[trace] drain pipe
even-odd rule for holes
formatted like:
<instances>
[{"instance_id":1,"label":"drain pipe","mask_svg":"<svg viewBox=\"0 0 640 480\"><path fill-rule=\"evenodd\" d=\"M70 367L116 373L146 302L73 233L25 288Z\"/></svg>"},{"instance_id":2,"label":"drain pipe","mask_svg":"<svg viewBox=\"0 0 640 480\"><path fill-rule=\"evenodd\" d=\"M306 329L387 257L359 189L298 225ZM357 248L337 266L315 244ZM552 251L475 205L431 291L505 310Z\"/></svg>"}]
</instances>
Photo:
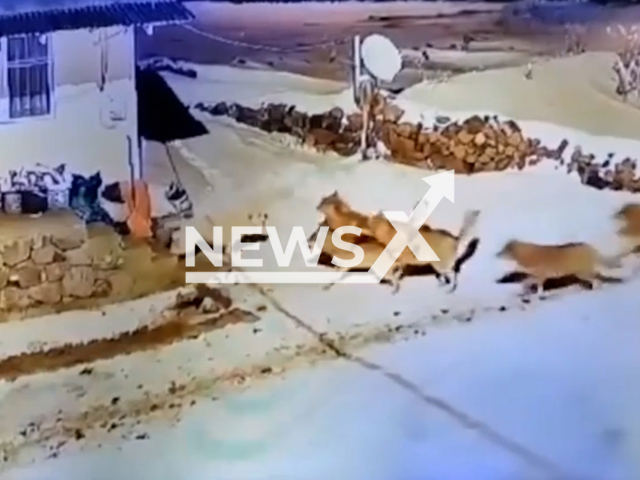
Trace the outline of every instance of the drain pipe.
<instances>
[{"instance_id":1,"label":"drain pipe","mask_svg":"<svg viewBox=\"0 0 640 480\"><path fill-rule=\"evenodd\" d=\"M132 140L131 135L127 135L128 157L128 162L130 173L130 185L132 202L134 206L136 205L135 190L134 183L136 179L135 168L133 160L133 144Z\"/></svg>"}]
</instances>

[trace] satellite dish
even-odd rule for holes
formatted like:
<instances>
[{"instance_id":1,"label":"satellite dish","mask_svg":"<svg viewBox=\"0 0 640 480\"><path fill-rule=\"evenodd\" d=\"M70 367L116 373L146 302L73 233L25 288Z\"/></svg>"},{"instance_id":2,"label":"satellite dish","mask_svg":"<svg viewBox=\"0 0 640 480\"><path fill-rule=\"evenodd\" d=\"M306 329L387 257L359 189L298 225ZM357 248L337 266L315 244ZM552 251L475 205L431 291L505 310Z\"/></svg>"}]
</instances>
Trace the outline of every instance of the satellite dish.
<instances>
[{"instance_id":1,"label":"satellite dish","mask_svg":"<svg viewBox=\"0 0 640 480\"><path fill-rule=\"evenodd\" d=\"M371 34L361 44L359 35L354 36L353 52L354 58L352 74L353 93L355 103L361 111L363 122L360 150L364 161L367 156L367 141L371 123L370 112L372 101L381 81L391 83L402 68L402 59L399 51L389 39L379 34Z\"/></svg>"},{"instance_id":2,"label":"satellite dish","mask_svg":"<svg viewBox=\"0 0 640 480\"><path fill-rule=\"evenodd\" d=\"M387 82L392 82L395 77L400 71L402 67L402 59L399 51L393 43L388 38L378 34L372 34L365 38L361 45L360 51L363 64L368 73L377 79Z\"/></svg>"}]
</instances>

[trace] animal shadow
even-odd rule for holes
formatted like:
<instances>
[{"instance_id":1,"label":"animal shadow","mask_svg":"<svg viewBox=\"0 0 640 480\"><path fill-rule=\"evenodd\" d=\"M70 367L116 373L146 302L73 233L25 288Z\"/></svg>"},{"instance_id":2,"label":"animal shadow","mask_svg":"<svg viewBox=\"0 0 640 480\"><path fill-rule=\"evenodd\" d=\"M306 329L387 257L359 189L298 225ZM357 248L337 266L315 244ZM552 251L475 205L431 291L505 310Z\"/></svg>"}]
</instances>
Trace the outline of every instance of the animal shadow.
<instances>
[{"instance_id":1,"label":"animal shadow","mask_svg":"<svg viewBox=\"0 0 640 480\"><path fill-rule=\"evenodd\" d=\"M403 277L426 276L439 276L438 272L430 265L416 265L408 264L403 267ZM454 269L455 273L460 273L462 267L468 260L474 256L479 246L480 240L476 237L471 240L467 245L465 250L455 262ZM331 261L333 257L323 251L319 256L318 265L335 268ZM352 268L350 272L365 272L370 269L365 268ZM367 236L361 236L353 243L357 244L366 241ZM383 280L383 283L388 283L388 280Z\"/></svg>"},{"instance_id":2,"label":"animal shadow","mask_svg":"<svg viewBox=\"0 0 640 480\"><path fill-rule=\"evenodd\" d=\"M548 279L543 283L542 290L546 292L550 291L554 291L573 286L578 285L585 290L591 290L594 288L590 283L580 279L573 275L569 275L553 279ZM505 284L522 283L530 276L520 271L513 271L506 274L497 280L497 283ZM602 275L599 275L597 279L604 283L621 283L625 280L619 278Z\"/></svg>"}]
</instances>

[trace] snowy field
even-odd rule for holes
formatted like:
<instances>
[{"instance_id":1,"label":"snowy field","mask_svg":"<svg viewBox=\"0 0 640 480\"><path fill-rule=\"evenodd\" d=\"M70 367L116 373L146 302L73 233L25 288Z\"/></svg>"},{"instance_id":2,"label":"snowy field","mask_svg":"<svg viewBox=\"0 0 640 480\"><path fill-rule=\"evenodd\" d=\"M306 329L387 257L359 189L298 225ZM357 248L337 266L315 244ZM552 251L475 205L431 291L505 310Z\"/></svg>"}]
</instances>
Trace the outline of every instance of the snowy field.
<instances>
[{"instance_id":1,"label":"snowy field","mask_svg":"<svg viewBox=\"0 0 640 480\"><path fill-rule=\"evenodd\" d=\"M238 480L355 479L486 480L555 478L500 449L375 373L340 361L310 370L299 371L242 393L197 403L177 428L152 431L150 440L134 440L104 447L99 452L78 454L10 473L13 480L152 478L157 480L228 479ZM369 349L361 354L416 383L428 394L436 395L547 459L570 478L611 480L639 478L640 472L640 358L637 347L640 337L637 315L640 299L636 294L639 281L608 291L578 294L562 300L552 300L537 309L516 314L490 314L467 325L452 324L432 328L420 340Z\"/></svg>"},{"instance_id":2,"label":"snowy field","mask_svg":"<svg viewBox=\"0 0 640 480\"><path fill-rule=\"evenodd\" d=\"M0 447L12 457L1 480L79 478L94 480L125 478L247 480L255 479L510 480L550 478L548 472L506 452L377 373L337 361L303 369L306 361L332 357L327 352L291 360L291 350L310 348L318 342L247 286L229 288L239 305L260 313L258 325L236 325L157 350L96 362L94 376L78 376L82 367L40 374L0 383L0 419L4 425ZM416 383L427 394L440 397L553 463L567 479L635 480L640 476L640 364L637 280L633 260L623 272L629 282L588 293L573 287L526 306L517 298L520 286L495 283L510 267L495 258L498 250L511 238L546 243L589 241L607 254L620 250L612 215L633 194L593 190L547 163L530 170L455 177L455 202L442 201L428 223L456 231L465 209L481 209L478 252L463 268L457 293L449 294L431 277L406 278L396 296L384 285L338 285L328 292L316 285L271 286L271 295L317 330L342 339L342 345ZM319 220L315 209L320 197L338 189L357 210L410 210L426 192L425 171L382 162L359 163L307 151L278 136L269 136L226 120L203 118L212 132L204 137L183 142L178 148L201 228L209 216L224 227L245 222L248 213L267 212L270 224L284 231L298 224L311 233ZM448 114L462 119L472 113L509 115L519 121L526 135L537 137L553 148L565 139L600 157L615 151L617 160L640 153L640 134L622 120L638 118L636 109L599 97L607 81L585 75L568 96L564 85L549 82L549 75L567 70L559 60L529 84L510 69L502 71L504 82L498 92L493 72L468 75L443 86L417 85L396 99L412 121ZM184 103L226 100L256 105L264 101L286 101L308 111L323 111L337 105L351 111L350 93L339 84L268 72L234 70L228 67L200 67L198 81L165 75ZM32 348L35 340L41 348L108 336L159 320L151 314L140 314L154 299L113 307L100 314L42 318L0 327L1 358ZM171 381L187 383L195 404L182 413L182 421L169 428L167 418L140 418L130 431L149 433L150 439L122 440L120 432L93 434L89 430L107 418L96 413L115 396L124 412L140 405L142 393L135 387L145 382L145 394L160 395ZM73 427L58 427L60 417L82 423L86 431L55 458L42 462L58 439L72 437ZM467 92L473 84L475 103L448 110L437 104L454 98L455 89ZM604 136L596 136L583 107L591 101L598 103ZM36 419L43 433L22 442L18 430ZM410 340L382 345L396 326L412 326L399 337ZM273 368L273 378L246 373L265 365ZM232 372L244 368L243 389L235 388ZM500 94L502 109L479 105ZM527 97L533 88L539 95L537 103ZM155 298L160 309L170 296Z\"/></svg>"}]
</instances>

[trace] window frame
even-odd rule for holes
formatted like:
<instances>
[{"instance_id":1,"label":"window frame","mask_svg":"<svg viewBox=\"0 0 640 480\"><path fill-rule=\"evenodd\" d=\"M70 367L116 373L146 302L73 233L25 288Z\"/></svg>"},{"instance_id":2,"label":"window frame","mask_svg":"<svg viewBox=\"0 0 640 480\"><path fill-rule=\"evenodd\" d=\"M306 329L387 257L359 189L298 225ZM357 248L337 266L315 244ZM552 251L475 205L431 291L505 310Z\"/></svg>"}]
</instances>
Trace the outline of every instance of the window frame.
<instances>
[{"instance_id":1,"label":"window frame","mask_svg":"<svg viewBox=\"0 0 640 480\"><path fill-rule=\"evenodd\" d=\"M53 37L52 33L27 33L0 37L0 65L2 66L0 74L0 123L4 124L9 123L19 123L31 121L39 121L48 120L54 118L56 113L56 90L54 74L54 67L53 48L52 43ZM9 72L8 37L22 37L30 35L44 35L47 39L47 77L49 85L50 108L48 113L42 115L22 116L14 118L10 117L10 96L8 80L9 76Z\"/></svg>"}]
</instances>

